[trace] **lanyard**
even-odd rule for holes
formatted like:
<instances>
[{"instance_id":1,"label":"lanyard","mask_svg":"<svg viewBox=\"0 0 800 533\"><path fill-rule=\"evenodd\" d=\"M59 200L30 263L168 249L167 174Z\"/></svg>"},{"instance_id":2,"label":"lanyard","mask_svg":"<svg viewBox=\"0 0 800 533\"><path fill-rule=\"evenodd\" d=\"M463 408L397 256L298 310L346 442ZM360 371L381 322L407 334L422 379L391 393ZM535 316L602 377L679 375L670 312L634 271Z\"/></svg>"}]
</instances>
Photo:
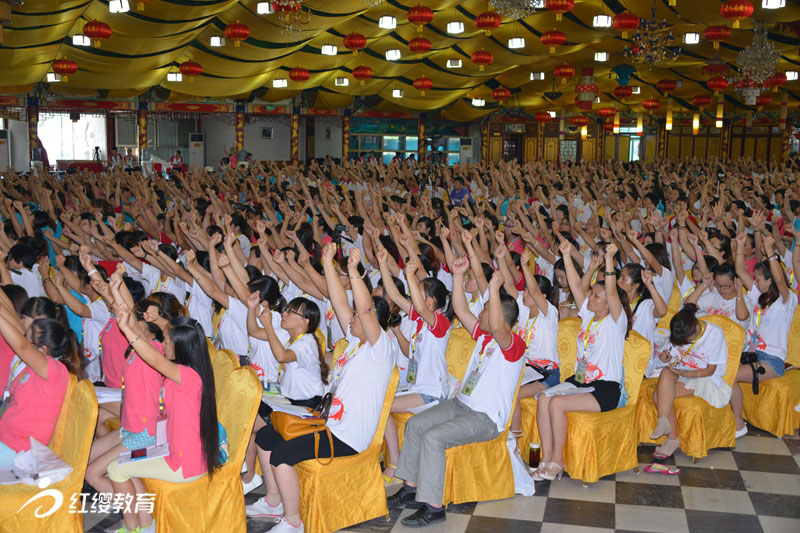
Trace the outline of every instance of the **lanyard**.
<instances>
[{"instance_id":1,"label":"lanyard","mask_svg":"<svg viewBox=\"0 0 800 533\"><path fill-rule=\"evenodd\" d=\"M152 292L162 292L162 288L163 289L165 290L170 278L168 276L167 279L162 282L160 276L159 278L156 285L156 290Z\"/></svg>"},{"instance_id":2,"label":"lanyard","mask_svg":"<svg viewBox=\"0 0 800 533\"><path fill-rule=\"evenodd\" d=\"M485 351L488 345L496 339L488 335L485 335L481 348L479 352L479 361L477 367L474 372L480 375L482 364L485 358Z\"/></svg>"},{"instance_id":3,"label":"lanyard","mask_svg":"<svg viewBox=\"0 0 800 533\"><path fill-rule=\"evenodd\" d=\"M416 339L418 335L421 331L424 326L424 322L421 318L417 320L417 326L416 331L412 334L411 341L411 347L410 352L412 360L415 356L416 348Z\"/></svg>"},{"instance_id":4,"label":"lanyard","mask_svg":"<svg viewBox=\"0 0 800 533\"><path fill-rule=\"evenodd\" d=\"M349 351L345 350L337 359L334 365L334 376L333 383L330 390L335 390L341 373L344 366L355 356L356 352L360 349L363 344L363 341L359 341L357 345L353 349Z\"/></svg>"},{"instance_id":5,"label":"lanyard","mask_svg":"<svg viewBox=\"0 0 800 533\"><path fill-rule=\"evenodd\" d=\"M535 325L539 315L537 312L537 314L533 319L533 323L528 328L528 323L530 323L530 318L526 324L526 337L525 342L526 350L528 346L531 338L532 338L534 330L535 330Z\"/></svg>"},{"instance_id":6,"label":"lanyard","mask_svg":"<svg viewBox=\"0 0 800 533\"><path fill-rule=\"evenodd\" d=\"M293 340L290 338L287 342L284 348L288 350L292 345L306 335L306 333L303 333ZM278 377L279 381L282 377L284 364L282 361L279 365L279 370ZM249 354L249 346L248 348L248 356Z\"/></svg>"},{"instance_id":7,"label":"lanyard","mask_svg":"<svg viewBox=\"0 0 800 533\"><path fill-rule=\"evenodd\" d=\"M705 332L705 325L704 326L701 321L701 331L699 336L695 339L687 350L683 354L682 352L680 359L672 366L676 367L681 364L686 357L690 354L697 343L704 334Z\"/></svg>"},{"instance_id":8,"label":"lanyard","mask_svg":"<svg viewBox=\"0 0 800 533\"><path fill-rule=\"evenodd\" d=\"M586 329L584 334L583 345L583 354L582 359L585 360L588 347L590 334L594 319L594 316L589 322ZM607 317L608 315L601 320L601 321L597 323L597 327L599 327Z\"/></svg>"},{"instance_id":9,"label":"lanyard","mask_svg":"<svg viewBox=\"0 0 800 533\"><path fill-rule=\"evenodd\" d=\"M638 296L634 299L634 301L629 304L630 309L633 314L634 311L636 306L640 299L640 295L636 295Z\"/></svg>"},{"instance_id":10,"label":"lanyard","mask_svg":"<svg viewBox=\"0 0 800 533\"><path fill-rule=\"evenodd\" d=\"M0 400L4 400L5 398L9 396L9 392L12 384L15 379L15 373L16 369L19 365L21 363L21 359L16 354L11 365L10 372L8 382L2 397Z\"/></svg>"}]
</instances>

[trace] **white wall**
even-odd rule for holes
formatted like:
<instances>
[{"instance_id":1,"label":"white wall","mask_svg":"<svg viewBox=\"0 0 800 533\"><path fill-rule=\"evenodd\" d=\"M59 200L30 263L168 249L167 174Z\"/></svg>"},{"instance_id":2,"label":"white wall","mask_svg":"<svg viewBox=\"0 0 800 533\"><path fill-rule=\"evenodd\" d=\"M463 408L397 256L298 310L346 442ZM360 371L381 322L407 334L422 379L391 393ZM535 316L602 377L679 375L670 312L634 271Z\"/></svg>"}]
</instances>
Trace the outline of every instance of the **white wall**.
<instances>
[{"instance_id":1,"label":"white wall","mask_svg":"<svg viewBox=\"0 0 800 533\"><path fill-rule=\"evenodd\" d=\"M11 159L12 165L16 171L25 171L30 170L30 156L28 132L28 126L26 121L14 120L8 120L8 127L10 135L11 149ZM50 164L55 164L54 158Z\"/></svg>"},{"instance_id":2,"label":"white wall","mask_svg":"<svg viewBox=\"0 0 800 533\"><path fill-rule=\"evenodd\" d=\"M315 158L324 158L329 155L334 158L342 158L342 129L340 119L335 121L322 118L315 118L314 127L314 154ZM330 139L326 139L327 131L330 131Z\"/></svg>"}]
</instances>

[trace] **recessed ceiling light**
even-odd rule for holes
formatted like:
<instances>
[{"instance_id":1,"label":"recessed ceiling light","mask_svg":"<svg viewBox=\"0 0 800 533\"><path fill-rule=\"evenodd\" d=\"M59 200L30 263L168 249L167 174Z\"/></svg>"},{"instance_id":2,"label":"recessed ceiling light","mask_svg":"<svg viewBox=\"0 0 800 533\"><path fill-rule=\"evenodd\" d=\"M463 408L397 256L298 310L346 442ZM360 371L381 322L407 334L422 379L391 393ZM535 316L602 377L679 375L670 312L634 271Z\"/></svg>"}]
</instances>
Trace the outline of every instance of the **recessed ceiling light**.
<instances>
[{"instance_id":1,"label":"recessed ceiling light","mask_svg":"<svg viewBox=\"0 0 800 533\"><path fill-rule=\"evenodd\" d=\"M632 94L640 94L641 92L641 87L639 86L631 86L632 92Z\"/></svg>"},{"instance_id":2,"label":"recessed ceiling light","mask_svg":"<svg viewBox=\"0 0 800 533\"><path fill-rule=\"evenodd\" d=\"M395 29L396 27L397 21L395 17L387 15L383 15L385 16L380 17L378 24L380 28L385 29Z\"/></svg>"},{"instance_id":3,"label":"recessed ceiling light","mask_svg":"<svg viewBox=\"0 0 800 533\"><path fill-rule=\"evenodd\" d=\"M224 47L226 42L224 37L220 36L212 36L209 41L210 46L213 47Z\"/></svg>"},{"instance_id":4,"label":"recessed ceiling light","mask_svg":"<svg viewBox=\"0 0 800 533\"><path fill-rule=\"evenodd\" d=\"M787 81L794 81L798 79L798 72L796 71L787 71L785 72L787 79Z\"/></svg>"},{"instance_id":5,"label":"recessed ceiling light","mask_svg":"<svg viewBox=\"0 0 800 533\"><path fill-rule=\"evenodd\" d=\"M447 62L447 68L456 69L462 68L462 60L460 59L448 59Z\"/></svg>"},{"instance_id":6,"label":"recessed ceiling light","mask_svg":"<svg viewBox=\"0 0 800 533\"><path fill-rule=\"evenodd\" d=\"M511 49L517 49L524 48L525 46L525 39L521 37L515 37L508 40L508 48Z\"/></svg>"},{"instance_id":7,"label":"recessed ceiling light","mask_svg":"<svg viewBox=\"0 0 800 533\"><path fill-rule=\"evenodd\" d=\"M181 82L182 80L182 74L179 72L169 72L167 75L167 81L170 82Z\"/></svg>"},{"instance_id":8,"label":"recessed ceiling light","mask_svg":"<svg viewBox=\"0 0 800 533\"><path fill-rule=\"evenodd\" d=\"M277 78L272 81L273 88L284 88L288 87L288 80L285 78Z\"/></svg>"},{"instance_id":9,"label":"recessed ceiling light","mask_svg":"<svg viewBox=\"0 0 800 533\"><path fill-rule=\"evenodd\" d=\"M604 62L608 61L608 53L604 51L598 51L600 52L596 52L594 57L596 62Z\"/></svg>"},{"instance_id":10,"label":"recessed ceiling light","mask_svg":"<svg viewBox=\"0 0 800 533\"><path fill-rule=\"evenodd\" d=\"M767 9L777 9L785 7L785 0L762 0L762 8Z\"/></svg>"},{"instance_id":11,"label":"recessed ceiling light","mask_svg":"<svg viewBox=\"0 0 800 533\"><path fill-rule=\"evenodd\" d=\"M404 93L403 89L393 89L392 94L393 97L396 98L402 98L404 97Z\"/></svg>"},{"instance_id":12,"label":"recessed ceiling light","mask_svg":"<svg viewBox=\"0 0 800 533\"><path fill-rule=\"evenodd\" d=\"M477 98L473 98L472 101L472 105L476 107L484 107L485 105L485 100L483 99Z\"/></svg>"},{"instance_id":13,"label":"recessed ceiling light","mask_svg":"<svg viewBox=\"0 0 800 533\"><path fill-rule=\"evenodd\" d=\"M91 46L91 40L89 37L82 34L78 34L73 36L72 41L73 46Z\"/></svg>"},{"instance_id":14,"label":"recessed ceiling light","mask_svg":"<svg viewBox=\"0 0 800 533\"><path fill-rule=\"evenodd\" d=\"M345 77L336 77L335 80L335 86L349 86L349 78Z\"/></svg>"},{"instance_id":15,"label":"recessed ceiling light","mask_svg":"<svg viewBox=\"0 0 800 533\"><path fill-rule=\"evenodd\" d=\"M447 33L454 35L460 34L464 32L465 28L463 22L459 21L452 21L447 24Z\"/></svg>"},{"instance_id":16,"label":"recessed ceiling light","mask_svg":"<svg viewBox=\"0 0 800 533\"><path fill-rule=\"evenodd\" d=\"M110 13L124 13L130 10L129 0L111 0L108 5Z\"/></svg>"},{"instance_id":17,"label":"recessed ceiling light","mask_svg":"<svg viewBox=\"0 0 800 533\"><path fill-rule=\"evenodd\" d=\"M321 47L321 51L322 55L333 56L337 55L338 49L338 47L334 45L328 44L326 44Z\"/></svg>"},{"instance_id":18,"label":"recessed ceiling light","mask_svg":"<svg viewBox=\"0 0 800 533\"><path fill-rule=\"evenodd\" d=\"M398 49L391 49L386 51L385 56L386 60L391 61L399 60L401 57L401 51Z\"/></svg>"},{"instance_id":19,"label":"recessed ceiling light","mask_svg":"<svg viewBox=\"0 0 800 533\"><path fill-rule=\"evenodd\" d=\"M683 40L685 44L698 44L700 40L700 35L699 33L691 32L686 32L688 33L684 33Z\"/></svg>"},{"instance_id":20,"label":"recessed ceiling light","mask_svg":"<svg viewBox=\"0 0 800 533\"><path fill-rule=\"evenodd\" d=\"M257 14L264 15L273 14L274 10L272 4L269 0L265 2L259 2L257 5Z\"/></svg>"},{"instance_id":21,"label":"recessed ceiling light","mask_svg":"<svg viewBox=\"0 0 800 533\"><path fill-rule=\"evenodd\" d=\"M593 17L593 27L598 28L606 28L611 27L612 23L612 18L608 15L597 15Z\"/></svg>"},{"instance_id":22,"label":"recessed ceiling light","mask_svg":"<svg viewBox=\"0 0 800 533\"><path fill-rule=\"evenodd\" d=\"M52 72L48 72L46 78L47 82L52 83L61 82L62 78L63 77L59 74Z\"/></svg>"},{"instance_id":23,"label":"recessed ceiling light","mask_svg":"<svg viewBox=\"0 0 800 533\"><path fill-rule=\"evenodd\" d=\"M544 80L545 78L545 73L543 72L532 72L530 75L530 79L531 81Z\"/></svg>"}]
</instances>

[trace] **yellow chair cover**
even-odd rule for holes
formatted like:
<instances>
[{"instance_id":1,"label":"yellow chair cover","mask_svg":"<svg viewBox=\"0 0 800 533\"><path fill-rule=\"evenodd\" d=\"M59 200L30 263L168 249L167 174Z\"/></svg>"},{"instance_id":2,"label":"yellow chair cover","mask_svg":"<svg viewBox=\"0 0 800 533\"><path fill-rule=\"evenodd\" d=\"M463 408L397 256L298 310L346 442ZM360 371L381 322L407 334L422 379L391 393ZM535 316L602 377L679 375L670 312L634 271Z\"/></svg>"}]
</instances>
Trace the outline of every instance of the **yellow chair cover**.
<instances>
[{"instance_id":1,"label":"yellow chair cover","mask_svg":"<svg viewBox=\"0 0 800 533\"><path fill-rule=\"evenodd\" d=\"M674 285L672 293L669 301L667 304L667 311L657 324L657 328L669 329L669 324L672 318L681 308L681 295L677 285Z\"/></svg>"},{"instance_id":2,"label":"yellow chair cover","mask_svg":"<svg viewBox=\"0 0 800 533\"><path fill-rule=\"evenodd\" d=\"M224 397L222 394L229 377L234 370L240 366L238 356L229 350L217 350L214 358L212 364L214 376L216 397L217 409L221 410L221 402Z\"/></svg>"},{"instance_id":3,"label":"yellow chair cover","mask_svg":"<svg viewBox=\"0 0 800 533\"><path fill-rule=\"evenodd\" d=\"M567 378L573 375L577 349L577 338L581 323L580 317L569 317L559 321L557 341L560 363L560 377L562 382ZM537 400L531 396L520 400L521 414L521 428L523 435L518 440L519 450L527 450L530 443L540 441L536 419Z\"/></svg>"},{"instance_id":4,"label":"yellow chair cover","mask_svg":"<svg viewBox=\"0 0 800 533\"><path fill-rule=\"evenodd\" d=\"M800 310L796 310L790 327L787 354L787 362L796 368L787 371L781 377L761 382L758 396L752 393L752 387L750 383L741 383L744 399L744 418L753 425L769 432L778 437L794 433L800 424L800 413L794 409L800 402Z\"/></svg>"},{"instance_id":5,"label":"yellow chair cover","mask_svg":"<svg viewBox=\"0 0 800 533\"><path fill-rule=\"evenodd\" d=\"M65 479L46 488L59 490L63 496L63 502L53 514L43 518L34 517L35 511L41 507L41 512L48 511L53 500L48 498L33 503L20 512L17 511L32 497L41 491L38 487L22 484L2 486L0 490L0 531L5 532L83 532L83 514L69 512L71 499L75 494L79 502L84 482L84 477L96 425L98 404L92 383L87 380L82 380L71 386L69 395L65 400L57 425L61 425L61 434L54 433L50 446L66 463L73 467L73 472ZM68 420L69 424L62 424L62 420Z\"/></svg>"},{"instance_id":6,"label":"yellow chair cover","mask_svg":"<svg viewBox=\"0 0 800 533\"><path fill-rule=\"evenodd\" d=\"M642 377L649 361L652 351L652 344L633 330L625 341L623 364L625 375L624 380L628 395L628 402L626 406L606 412L567 412L568 430L565 451L566 470L572 479L580 479L586 483L597 481L601 477L625 470L638 467L637 446L634 418Z\"/></svg>"},{"instance_id":7,"label":"yellow chair cover","mask_svg":"<svg viewBox=\"0 0 800 533\"><path fill-rule=\"evenodd\" d=\"M262 387L253 369L249 367L242 367L232 371L225 385L221 403L218 407L218 420L226 429L229 446L227 462L210 477L206 475L195 481L183 484L167 482L149 478L143 480L148 492L155 494L154 516L158 533L168 533L188 531L199 532L221 531L246 533L245 503L240 476L240 471L260 401Z\"/></svg>"},{"instance_id":8,"label":"yellow chair cover","mask_svg":"<svg viewBox=\"0 0 800 533\"><path fill-rule=\"evenodd\" d=\"M512 498L515 492L515 484L507 444L511 420L510 415L504 430L493 440L468 444L447 449L445 479L442 504L474 502ZM512 405L516 403L522 376L522 372L516 388Z\"/></svg>"},{"instance_id":9,"label":"yellow chair cover","mask_svg":"<svg viewBox=\"0 0 800 533\"><path fill-rule=\"evenodd\" d=\"M703 399L693 396L688 396L675 399L674 404L681 450L687 455L696 459L706 457L709 449L720 447L735 447L735 421L730 407L714 408ZM723 329L728 350L728 359L724 381L731 387L737 371L744 342L744 330L737 324L724 316L714 315L700 318L709 323L714 324ZM657 411L652 398L658 380L654 378L644 381L641 391L641 406L636 415L636 434L640 442L663 443L665 436L653 442L649 437L657 421Z\"/></svg>"},{"instance_id":10,"label":"yellow chair cover","mask_svg":"<svg viewBox=\"0 0 800 533\"><path fill-rule=\"evenodd\" d=\"M395 367L388 386L378 426L371 443L367 449L357 455L344 457L335 457L331 463L324 466L314 459L299 463L295 467L299 477L301 488L300 513L308 533L327 533L388 514L385 492L379 464L379 458L386 425L399 379L399 372Z\"/></svg>"},{"instance_id":11,"label":"yellow chair cover","mask_svg":"<svg viewBox=\"0 0 800 533\"><path fill-rule=\"evenodd\" d=\"M209 355L210 360L213 362L215 358L216 354L216 349L210 339L207 338L207 344Z\"/></svg>"},{"instance_id":12,"label":"yellow chair cover","mask_svg":"<svg viewBox=\"0 0 800 533\"><path fill-rule=\"evenodd\" d=\"M56 454L60 454L63 443L67 420L67 409L64 409L62 404L62 408L60 413L50 441L48 445ZM65 399L71 398L72 391L77 382L76 375L70 374L65 395ZM67 405L66 400L64 405Z\"/></svg>"}]
</instances>

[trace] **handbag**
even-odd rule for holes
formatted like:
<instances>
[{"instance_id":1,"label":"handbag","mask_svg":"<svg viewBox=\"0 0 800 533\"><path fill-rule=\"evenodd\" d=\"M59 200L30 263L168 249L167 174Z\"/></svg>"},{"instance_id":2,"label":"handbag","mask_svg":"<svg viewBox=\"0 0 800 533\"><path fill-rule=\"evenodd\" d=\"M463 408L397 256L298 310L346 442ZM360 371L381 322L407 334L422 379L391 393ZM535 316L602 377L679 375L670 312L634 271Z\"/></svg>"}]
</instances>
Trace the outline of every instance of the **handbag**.
<instances>
[{"instance_id":1,"label":"handbag","mask_svg":"<svg viewBox=\"0 0 800 533\"><path fill-rule=\"evenodd\" d=\"M328 414L332 399L331 393L327 393L322 399L317 409L310 412L316 416L309 418L305 418L274 410L270 415L270 419L273 426L283 439L288 441L295 438L310 434L314 434L315 459L323 466L330 465L334 458L334 448L332 434L326 424ZM319 457L320 434L327 434L331 454L327 462L323 462Z\"/></svg>"},{"instance_id":2,"label":"handbag","mask_svg":"<svg viewBox=\"0 0 800 533\"><path fill-rule=\"evenodd\" d=\"M753 394L757 395L759 392L759 374L765 374L766 370L761 366L756 366L758 362L756 351L743 351L740 358L740 364L750 366L753 374L752 387Z\"/></svg>"}]
</instances>

